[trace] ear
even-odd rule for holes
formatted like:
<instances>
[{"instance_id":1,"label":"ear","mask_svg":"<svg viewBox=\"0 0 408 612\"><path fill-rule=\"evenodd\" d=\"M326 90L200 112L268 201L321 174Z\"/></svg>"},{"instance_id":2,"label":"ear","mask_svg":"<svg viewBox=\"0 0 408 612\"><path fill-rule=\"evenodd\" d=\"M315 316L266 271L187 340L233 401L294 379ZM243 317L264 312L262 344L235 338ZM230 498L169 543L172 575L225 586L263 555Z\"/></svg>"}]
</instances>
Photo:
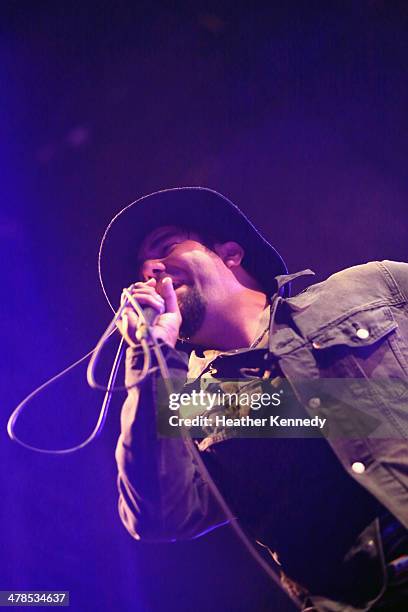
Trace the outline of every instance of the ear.
<instances>
[{"instance_id":1,"label":"ear","mask_svg":"<svg viewBox=\"0 0 408 612\"><path fill-rule=\"evenodd\" d=\"M224 243L214 243L214 250L228 268L233 268L238 267L241 263L245 253L243 248L237 243L233 241L229 241Z\"/></svg>"}]
</instances>

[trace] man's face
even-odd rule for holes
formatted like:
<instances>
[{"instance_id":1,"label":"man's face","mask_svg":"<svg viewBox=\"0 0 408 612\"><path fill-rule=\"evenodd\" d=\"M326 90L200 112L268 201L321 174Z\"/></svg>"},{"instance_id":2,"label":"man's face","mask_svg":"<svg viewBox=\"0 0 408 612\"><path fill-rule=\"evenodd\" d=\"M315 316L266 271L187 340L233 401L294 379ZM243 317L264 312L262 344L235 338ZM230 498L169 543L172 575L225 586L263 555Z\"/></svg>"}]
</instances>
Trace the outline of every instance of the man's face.
<instances>
[{"instance_id":1,"label":"man's face","mask_svg":"<svg viewBox=\"0 0 408 612\"><path fill-rule=\"evenodd\" d=\"M139 250L138 257L140 275L145 281L154 276L158 281L157 290L160 294L161 280L166 276L171 276L182 318L182 324L180 330L180 337L192 339L202 327L208 312L208 306L219 297L225 266L220 257L205 246L198 235L175 226L163 226L156 229L146 236Z\"/></svg>"}]
</instances>

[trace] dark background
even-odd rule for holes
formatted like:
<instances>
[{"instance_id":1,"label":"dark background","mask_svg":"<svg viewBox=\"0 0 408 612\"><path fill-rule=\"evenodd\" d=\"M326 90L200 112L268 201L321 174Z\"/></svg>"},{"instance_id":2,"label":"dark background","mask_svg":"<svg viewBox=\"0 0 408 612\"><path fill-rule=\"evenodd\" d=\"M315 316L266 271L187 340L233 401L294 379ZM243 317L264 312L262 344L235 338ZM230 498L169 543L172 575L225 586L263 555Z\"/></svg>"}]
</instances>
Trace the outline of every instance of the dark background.
<instances>
[{"instance_id":1,"label":"dark background","mask_svg":"<svg viewBox=\"0 0 408 612\"><path fill-rule=\"evenodd\" d=\"M0 589L70 589L73 611L109 610L146 612L223 610L290 611L291 606L255 565L227 527L189 544L147 545L133 541L118 519L114 456L122 397L116 397L104 431L98 441L75 455L58 457L35 454L8 441L4 428L14 406L32 389L92 348L111 317L97 281L96 259L101 234L114 212L139 196L161 188L183 185L204 185L219 190L241 206L284 256L291 272L310 266L320 279L341 268L374 259L407 260L407 123L408 7L405 1L355 0L270 3L197 2L1 2L0 29L1 297L2 332L1 471L1 548ZM96 418L102 395L87 389L81 367L30 403L17 429L26 439L49 448L79 443L88 434Z\"/></svg>"}]
</instances>

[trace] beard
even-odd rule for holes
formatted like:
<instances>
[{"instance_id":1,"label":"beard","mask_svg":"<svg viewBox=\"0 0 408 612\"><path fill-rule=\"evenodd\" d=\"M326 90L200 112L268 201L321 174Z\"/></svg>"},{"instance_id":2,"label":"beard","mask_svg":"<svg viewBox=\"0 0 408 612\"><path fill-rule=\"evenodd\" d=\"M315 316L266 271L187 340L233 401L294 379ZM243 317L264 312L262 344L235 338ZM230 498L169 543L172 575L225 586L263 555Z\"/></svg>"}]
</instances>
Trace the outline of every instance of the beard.
<instances>
[{"instance_id":1,"label":"beard","mask_svg":"<svg viewBox=\"0 0 408 612\"><path fill-rule=\"evenodd\" d=\"M198 290L194 287L188 287L178 298L178 303L180 311L182 317L182 321L179 332L180 339L189 340L198 332L202 325L206 314L206 301Z\"/></svg>"}]
</instances>

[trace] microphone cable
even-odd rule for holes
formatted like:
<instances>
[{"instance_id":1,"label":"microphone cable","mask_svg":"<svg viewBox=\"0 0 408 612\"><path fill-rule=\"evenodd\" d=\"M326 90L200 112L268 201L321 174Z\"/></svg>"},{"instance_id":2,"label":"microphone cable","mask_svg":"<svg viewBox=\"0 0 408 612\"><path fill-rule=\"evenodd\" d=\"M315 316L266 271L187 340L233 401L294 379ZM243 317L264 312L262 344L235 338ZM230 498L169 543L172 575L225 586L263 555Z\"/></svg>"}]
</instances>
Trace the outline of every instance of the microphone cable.
<instances>
[{"instance_id":1,"label":"microphone cable","mask_svg":"<svg viewBox=\"0 0 408 612\"><path fill-rule=\"evenodd\" d=\"M140 384L150 374L151 358L148 338L152 343L151 347L156 357L160 372L168 394L174 393L166 361L159 342L150 332L150 326L144 315L143 308L127 289L124 290L126 299L115 314L112 320L98 342L94 349L38 387L25 398L13 411L7 423L7 431L10 438L25 448L39 453L55 455L66 455L77 451L88 445L100 435L106 420L111 399L114 392L132 388ZM73 369L89 357L91 357L87 370L87 381L92 388L105 391L105 394L97 422L90 435L81 443L75 446L63 449L45 449L28 444L19 438L15 432L16 423L23 410L30 401L47 387ZM139 324L136 336L140 343L144 357L142 370L136 381L130 386L114 386L124 350L124 337L122 336L117 350L106 387L96 382L95 370L103 347L108 339L117 331L116 322L121 316L123 310L130 302L139 316ZM200 474L225 516L228 523L249 554L275 584L281 590L290 598L297 609L304 610L304 604L292 591L288 591L283 587L279 576L269 563L264 559L241 527L236 516L234 515L204 463L196 446L187 429L183 427L181 431L182 440L191 459L197 467Z\"/></svg>"},{"instance_id":2,"label":"microphone cable","mask_svg":"<svg viewBox=\"0 0 408 612\"><path fill-rule=\"evenodd\" d=\"M11 440L17 443L26 449L45 454L62 455L73 453L85 447L99 436L105 424L111 399L114 392L126 390L130 388L125 386L114 386L124 350L124 338L121 337L115 356L108 381L106 386L98 383L95 377L95 370L102 350L106 342L117 330L116 323L125 308L130 301L139 315L141 333L140 334L140 342L144 356L142 371L133 386L139 385L149 372L151 364L150 350L146 338L146 330L148 325L142 308L128 290L124 290L127 298L114 315L112 320L102 335L95 348L36 388L18 404L10 416L7 423L7 432ZM96 424L89 436L82 442L75 446L61 449L46 449L29 444L20 438L15 432L16 424L23 411L31 400L51 385L83 362L91 356L87 370L87 377L88 383L92 388L104 391L105 393Z\"/></svg>"},{"instance_id":3,"label":"microphone cable","mask_svg":"<svg viewBox=\"0 0 408 612\"><path fill-rule=\"evenodd\" d=\"M190 435L188 428L182 427L181 430L182 438L187 451L191 459L196 465L203 480L208 486L210 491L219 505L225 516L228 523L249 554L275 584L281 590L290 598L297 609L304 611L304 602L291 591L285 589L282 585L280 577L268 562L262 557L240 525L236 516L234 515L219 488L210 474L202 458L198 449ZM163 354L159 344L152 334L151 337L153 343L152 347L157 359L161 375L165 383L169 396L174 390L169 375L167 365ZM266 547L259 543L264 548Z\"/></svg>"}]
</instances>

